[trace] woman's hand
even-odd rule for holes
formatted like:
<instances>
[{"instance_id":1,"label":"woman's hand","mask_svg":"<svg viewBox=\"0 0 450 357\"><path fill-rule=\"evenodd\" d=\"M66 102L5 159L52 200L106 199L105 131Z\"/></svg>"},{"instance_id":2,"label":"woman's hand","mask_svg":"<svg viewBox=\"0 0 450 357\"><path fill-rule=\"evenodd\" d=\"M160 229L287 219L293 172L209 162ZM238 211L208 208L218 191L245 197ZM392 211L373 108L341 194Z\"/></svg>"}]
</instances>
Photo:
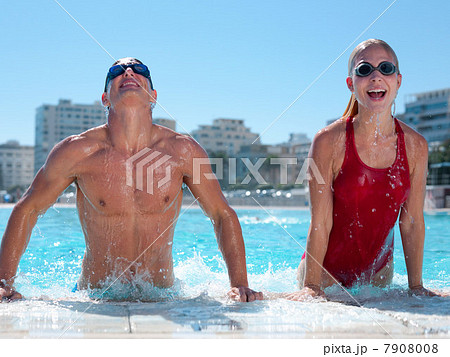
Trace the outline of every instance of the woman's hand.
<instances>
[{"instance_id":1,"label":"woman's hand","mask_svg":"<svg viewBox=\"0 0 450 357\"><path fill-rule=\"evenodd\" d=\"M422 296L431 296L429 297L437 296L446 297L450 296L450 294L449 293L441 292L434 292L425 288L421 285L417 286L416 286L409 288L409 292L411 295Z\"/></svg>"},{"instance_id":2,"label":"woman's hand","mask_svg":"<svg viewBox=\"0 0 450 357\"><path fill-rule=\"evenodd\" d=\"M10 302L16 300L22 299L23 297L19 292L15 291L15 289L6 285L2 286L0 286L0 302Z\"/></svg>"},{"instance_id":3,"label":"woman's hand","mask_svg":"<svg viewBox=\"0 0 450 357\"><path fill-rule=\"evenodd\" d=\"M288 293L283 296L285 299L293 301L307 301L316 298L324 299L325 295L323 291L317 286L309 286L293 293Z\"/></svg>"}]
</instances>

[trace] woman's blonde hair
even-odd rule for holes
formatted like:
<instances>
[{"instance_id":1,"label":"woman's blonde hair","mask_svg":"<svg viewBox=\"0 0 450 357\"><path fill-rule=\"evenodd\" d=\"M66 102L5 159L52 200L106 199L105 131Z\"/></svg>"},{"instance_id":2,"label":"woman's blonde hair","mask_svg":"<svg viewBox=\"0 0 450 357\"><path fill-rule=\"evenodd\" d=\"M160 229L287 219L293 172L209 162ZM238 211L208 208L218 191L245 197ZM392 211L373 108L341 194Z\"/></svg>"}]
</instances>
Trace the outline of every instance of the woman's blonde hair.
<instances>
[{"instance_id":1,"label":"woman's blonde hair","mask_svg":"<svg viewBox=\"0 0 450 357\"><path fill-rule=\"evenodd\" d=\"M397 73L400 74L398 59L394 51L385 41L378 39L369 39L358 44L351 54L349 59L348 66L348 75L351 76L353 71L356 57L364 50L371 46L377 45L383 47L387 52L391 54L393 58L397 69ZM358 114L358 103L354 93L352 93L351 97L344 113L341 117L346 118Z\"/></svg>"}]
</instances>

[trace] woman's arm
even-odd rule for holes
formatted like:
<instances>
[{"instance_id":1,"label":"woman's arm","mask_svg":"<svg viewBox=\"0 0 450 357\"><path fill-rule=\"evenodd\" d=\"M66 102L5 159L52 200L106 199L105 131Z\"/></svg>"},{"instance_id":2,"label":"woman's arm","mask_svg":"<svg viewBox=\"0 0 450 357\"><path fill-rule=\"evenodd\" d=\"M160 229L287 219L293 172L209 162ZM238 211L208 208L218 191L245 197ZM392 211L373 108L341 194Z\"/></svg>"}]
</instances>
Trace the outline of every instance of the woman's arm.
<instances>
[{"instance_id":1,"label":"woman's arm","mask_svg":"<svg viewBox=\"0 0 450 357\"><path fill-rule=\"evenodd\" d=\"M332 190L333 180L333 152L332 154L333 143L329 141L331 137L330 133L323 133L326 135L317 136L314 141L312 146L310 155L314 163L316 164L321 177L316 177L312 175L309 181L310 198L311 222L308 233L305 262L306 266L305 273L304 287L321 293L321 288L323 269L323 261L327 250L330 231L332 227L333 203L333 194Z\"/></svg>"},{"instance_id":2,"label":"woman's arm","mask_svg":"<svg viewBox=\"0 0 450 357\"><path fill-rule=\"evenodd\" d=\"M311 220L307 240L305 263L305 275L303 284L304 288L297 292L285 295L286 298L292 300L302 300L308 296L319 296L323 295L322 287L323 269L323 261L327 251L329 236L333 222L333 195L332 188L334 177L334 172L333 165L335 164L337 136L335 127L334 130L325 130L317 134L313 141L309 156L317 167L318 174L314 174L314 170L310 170L311 176L309 180Z\"/></svg>"},{"instance_id":3,"label":"woman's arm","mask_svg":"<svg viewBox=\"0 0 450 357\"><path fill-rule=\"evenodd\" d=\"M410 182L411 186L410 193L406 201L401 210L399 223L408 277L408 284L411 291L415 293L430 295L435 295L423 287L422 276L422 272L425 232L425 228L423 212L426 184L428 157L428 146L426 140L416 133L412 133L409 142L409 154L408 159L410 167Z\"/></svg>"}]
</instances>

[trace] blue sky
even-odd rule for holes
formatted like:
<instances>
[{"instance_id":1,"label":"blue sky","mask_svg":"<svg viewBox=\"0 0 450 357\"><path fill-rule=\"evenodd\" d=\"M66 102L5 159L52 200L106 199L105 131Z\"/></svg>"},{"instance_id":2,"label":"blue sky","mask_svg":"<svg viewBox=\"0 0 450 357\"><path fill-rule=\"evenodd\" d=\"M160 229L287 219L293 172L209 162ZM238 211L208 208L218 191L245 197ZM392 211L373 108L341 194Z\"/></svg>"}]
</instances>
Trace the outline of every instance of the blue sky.
<instances>
[{"instance_id":1,"label":"blue sky","mask_svg":"<svg viewBox=\"0 0 450 357\"><path fill-rule=\"evenodd\" d=\"M354 0L332 1L214 1L210 0L158 1L114 1L57 0L107 50L108 54L95 42L52 0L31 0L0 3L2 87L0 98L0 144L12 138L24 144L34 145L34 120L36 108L44 103L56 104L61 97L77 103L92 103L101 97L106 73L114 58L129 56L137 57L149 66L158 98L168 113L160 107L155 108L154 116L177 119L179 131L190 131L217 118L242 118L254 132L261 133L395 0L366 2ZM399 58L403 81L397 100L397 112L403 112L405 98L408 94L450 87L449 61L450 57L450 2L446 0L425 1L399 0L341 57L262 137L263 144L287 141L290 132L304 132L311 138L330 119L341 115L350 97L345 82L349 54L356 44L368 38L382 38L393 47Z\"/></svg>"}]
</instances>

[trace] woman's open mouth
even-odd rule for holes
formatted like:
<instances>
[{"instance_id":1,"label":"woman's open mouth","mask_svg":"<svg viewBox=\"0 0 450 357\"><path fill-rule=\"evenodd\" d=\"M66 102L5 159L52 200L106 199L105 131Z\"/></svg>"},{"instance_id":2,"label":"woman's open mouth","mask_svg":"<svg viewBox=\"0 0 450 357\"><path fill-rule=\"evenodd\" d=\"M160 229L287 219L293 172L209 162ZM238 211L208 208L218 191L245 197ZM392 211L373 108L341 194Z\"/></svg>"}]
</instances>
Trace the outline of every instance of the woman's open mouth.
<instances>
[{"instance_id":1,"label":"woman's open mouth","mask_svg":"<svg viewBox=\"0 0 450 357\"><path fill-rule=\"evenodd\" d=\"M382 89L373 89L375 90L370 90L367 92L370 97L374 99L378 99L383 98L386 92L386 90Z\"/></svg>"}]
</instances>

